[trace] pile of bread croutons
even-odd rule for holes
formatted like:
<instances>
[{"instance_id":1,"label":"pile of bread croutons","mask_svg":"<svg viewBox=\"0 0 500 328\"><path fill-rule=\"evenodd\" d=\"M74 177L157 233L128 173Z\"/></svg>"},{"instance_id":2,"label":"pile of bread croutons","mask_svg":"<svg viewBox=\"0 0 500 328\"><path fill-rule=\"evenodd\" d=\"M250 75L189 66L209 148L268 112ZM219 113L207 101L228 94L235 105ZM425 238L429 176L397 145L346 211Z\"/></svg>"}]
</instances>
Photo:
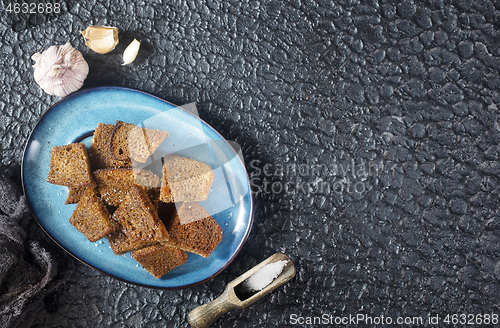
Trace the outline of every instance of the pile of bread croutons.
<instances>
[{"instance_id":1,"label":"pile of bread croutons","mask_svg":"<svg viewBox=\"0 0 500 328\"><path fill-rule=\"evenodd\" d=\"M131 252L132 257L156 278L160 278L172 269L185 263L189 252L205 257L209 256L222 239L222 230L218 224L198 202L206 200L209 194L214 174L210 165L189 158L170 155L162 156L162 178L149 170L138 168L138 164L146 162L168 135L166 131L144 128L117 120L115 124L98 123L89 150L82 142L53 147L51 151L50 168L47 181L52 184L68 186L69 190L66 204L77 204L69 222L92 243L106 236L114 253L119 255Z\"/></svg>"}]
</instances>

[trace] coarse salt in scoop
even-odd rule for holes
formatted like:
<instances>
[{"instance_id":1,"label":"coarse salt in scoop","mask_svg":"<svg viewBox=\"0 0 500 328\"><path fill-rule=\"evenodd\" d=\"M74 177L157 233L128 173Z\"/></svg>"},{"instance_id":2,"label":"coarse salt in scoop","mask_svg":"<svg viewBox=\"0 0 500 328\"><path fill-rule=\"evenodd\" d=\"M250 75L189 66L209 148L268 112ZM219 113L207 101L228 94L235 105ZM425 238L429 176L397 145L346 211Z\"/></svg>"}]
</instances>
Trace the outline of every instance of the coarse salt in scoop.
<instances>
[{"instance_id":1,"label":"coarse salt in scoop","mask_svg":"<svg viewBox=\"0 0 500 328\"><path fill-rule=\"evenodd\" d=\"M244 281L241 288L252 292L261 290L271 283L275 279L277 278L282 271L284 267L289 261L287 260L282 260L267 264L258 271Z\"/></svg>"},{"instance_id":2,"label":"coarse salt in scoop","mask_svg":"<svg viewBox=\"0 0 500 328\"><path fill-rule=\"evenodd\" d=\"M219 297L208 303L200 306L191 311L188 315L188 321L192 328L207 328L226 312L237 308L242 309L247 307L271 292L288 281L295 276L296 270L292 261L284 253L276 253L235 279L228 283L225 290Z\"/></svg>"}]
</instances>

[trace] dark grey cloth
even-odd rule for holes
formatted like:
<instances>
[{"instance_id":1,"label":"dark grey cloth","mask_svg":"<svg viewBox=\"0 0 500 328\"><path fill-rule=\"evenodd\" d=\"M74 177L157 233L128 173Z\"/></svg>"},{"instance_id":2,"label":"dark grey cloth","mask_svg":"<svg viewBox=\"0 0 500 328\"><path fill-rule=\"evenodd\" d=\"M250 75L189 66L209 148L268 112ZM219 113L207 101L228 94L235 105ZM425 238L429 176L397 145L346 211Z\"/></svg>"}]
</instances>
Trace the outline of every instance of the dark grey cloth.
<instances>
[{"instance_id":1,"label":"dark grey cloth","mask_svg":"<svg viewBox=\"0 0 500 328\"><path fill-rule=\"evenodd\" d=\"M62 256L62 261L57 261L46 246L42 246L42 241L31 240L28 225L34 224L34 220L30 214L25 197L21 195L11 180L0 172L0 327L29 327L42 317L47 310L43 299L52 292L65 280L72 269L72 262L66 256Z\"/></svg>"}]
</instances>

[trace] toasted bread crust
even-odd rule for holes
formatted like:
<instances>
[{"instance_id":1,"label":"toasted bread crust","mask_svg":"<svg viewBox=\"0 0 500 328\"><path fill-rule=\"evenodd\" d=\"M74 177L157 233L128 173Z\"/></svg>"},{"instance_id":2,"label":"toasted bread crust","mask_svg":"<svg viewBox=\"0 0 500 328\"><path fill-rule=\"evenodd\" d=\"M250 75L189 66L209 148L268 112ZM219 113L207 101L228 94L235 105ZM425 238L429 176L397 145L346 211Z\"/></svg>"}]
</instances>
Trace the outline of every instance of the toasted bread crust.
<instances>
[{"instance_id":1,"label":"toasted bread crust","mask_svg":"<svg viewBox=\"0 0 500 328\"><path fill-rule=\"evenodd\" d=\"M81 198L85 191L86 190L90 188L84 187L69 187L68 196L65 202L66 205L71 204L75 204L79 202Z\"/></svg>"},{"instance_id":2,"label":"toasted bread crust","mask_svg":"<svg viewBox=\"0 0 500 328\"><path fill-rule=\"evenodd\" d=\"M177 267L185 263L187 259L187 254L183 251L177 248L166 245L153 245L148 247L132 252L132 257L138 261L141 265L157 279L160 278L168 272Z\"/></svg>"},{"instance_id":3,"label":"toasted bread crust","mask_svg":"<svg viewBox=\"0 0 500 328\"><path fill-rule=\"evenodd\" d=\"M168 217L163 219L169 235L169 244L188 252L197 254L204 257L208 257L218 245L222 239L222 229L203 207L194 201L193 203L183 203L175 212ZM181 224L180 217L190 223Z\"/></svg>"},{"instance_id":4,"label":"toasted bread crust","mask_svg":"<svg viewBox=\"0 0 500 328\"><path fill-rule=\"evenodd\" d=\"M132 165L130 159L122 160L123 161L117 160L111 155L110 148L110 142L114 127L112 124L98 123L94 133L92 141L88 151L91 167L93 171L100 169L108 168L131 167Z\"/></svg>"},{"instance_id":5,"label":"toasted bread crust","mask_svg":"<svg viewBox=\"0 0 500 328\"><path fill-rule=\"evenodd\" d=\"M196 160L184 157L168 155L164 157L162 181L160 192L160 200L164 202L188 202L203 201L207 199L213 180L214 174L212 168L208 165Z\"/></svg>"},{"instance_id":6,"label":"toasted bread crust","mask_svg":"<svg viewBox=\"0 0 500 328\"><path fill-rule=\"evenodd\" d=\"M48 182L53 184L71 187L94 187L96 184L92 178L89 159L85 144L81 143L75 143L73 144L58 146L54 146L51 150L51 155L49 167Z\"/></svg>"},{"instance_id":7,"label":"toasted bread crust","mask_svg":"<svg viewBox=\"0 0 500 328\"><path fill-rule=\"evenodd\" d=\"M135 125L117 120L114 127L110 140L110 152L112 156L115 160L122 161L130 159L130 154L128 140L129 134L135 127Z\"/></svg>"},{"instance_id":8,"label":"toasted bread crust","mask_svg":"<svg viewBox=\"0 0 500 328\"><path fill-rule=\"evenodd\" d=\"M144 128L144 132L146 136L147 141L149 148L149 154L153 154L163 141L169 134L165 131L152 129Z\"/></svg>"},{"instance_id":9,"label":"toasted bread crust","mask_svg":"<svg viewBox=\"0 0 500 328\"><path fill-rule=\"evenodd\" d=\"M93 172L93 175L98 187L101 197L108 205L119 206L125 197L129 189L135 184L145 187L148 193L155 193L159 185L159 177L150 171L138 169L126 168L111 168L109 169L103 169Z\"/></svg>"},{"instance_id":10,"label":"toasted bread crust","mask_svg":"<svg viewBox=\"0 0 500 328\"><path fill-rule=\"evenodd\" d=\"M169 134L165 131L151 129L141 128L133 124L124 122L117 120L110 138L110 144L109 146L112 157L116 160L122 161L132 159L141 163L145 163L150 155L151 155Z\"/></svg>"},{"instance_id":11,"label":"toasted bread crust","mask_svg":"<svg viewBox=\"0 0 500 328\"><path fill-rule=\"evenodd\" d=\"M108 240L110 246L115 255L121 255L133 251L149 246L157 242L152 241L148 241L140 240L135 241L131 239L123 232L123 228L121 226L118 229L106 236Z\"/></svg>"},{"instance_id":12,"label":"toasted bread crust","mask_svg":"<svg viewBox=\"0 0 500 328\"><path fill-rule=\"evenodd\" d=\"M168 233L163 223L159 218L156 209L151 202L144 189L134 184L129 190L125 198L117 209L113 214L113 218L123 227L123 233L133 241L159 241L167 242L169 238Z\"/></svg>"},{"instance_id":13,"label":"toasted bread crust","mask_svg":"<svg viewBox=\"0 0 500 328\"><path fill-rule=\"evenodd\" d=\"M118 224L112 219L107 209L101 200L96 194L94 189L86 189L82 196L69 220L72 225L86 237L89 241L94 242L104 237L118 228Z\"/></svg>"}]
</instances>

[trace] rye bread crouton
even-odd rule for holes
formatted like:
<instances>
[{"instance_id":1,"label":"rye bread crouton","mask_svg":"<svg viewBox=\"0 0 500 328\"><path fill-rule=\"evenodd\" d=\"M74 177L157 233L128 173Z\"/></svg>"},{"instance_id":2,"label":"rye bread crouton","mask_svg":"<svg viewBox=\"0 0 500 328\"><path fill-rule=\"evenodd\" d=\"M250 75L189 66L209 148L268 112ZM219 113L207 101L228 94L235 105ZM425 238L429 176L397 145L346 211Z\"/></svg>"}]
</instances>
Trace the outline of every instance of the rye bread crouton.
<instances>
[{"instance_id":1,"label":"rye bread crouton","mask_svg":"<svg viewBox=\"0 0 500 328\"><path fill-rule=\"evenodd\" d=\"M99 197L96 194L94 189L86 189L76 207L69 221L72 225L86 237L89 241L94 242L104 237L118 228L118 224L111 217L106 207Z\"/></svg>"},{"instance_id":2,"label":"rye bread crouton","mask_svg":"<svg viewBox=\"0 0 500 328\"><path fill-rule=\"evenodd\" d=\"M110 151L114 159L122 161L132 159L138 162L145 163L150 155L151 155L169 134L165 131L151 129L141 128L133 124L124 122L117 120L110 139Z\"/></svg>"},{"instance_id":3,"label":"rye bread crouton","mask_svg":"<svg viewBox=\"0 0 500 328\"><path fill-rule=\"evenodd\" d=\"M92 171L95 171L99 169L111 168L128 167L132 166L130 159L121 160L117 160L111 155L110 148L110 143L111 137L114 127L112 124L98 123L93 135L93 138L88 151Z\"/></svg>"},{"instance_id":4,"label":"rye bread crouton","mask_svg":"<svg viewBox=\"0 0 500 328\"><path fill-rule=\"evenodd\" d=\"M166 229L163 223L159 218L156 209L149 199L144 189L134 184L128 191L126 196L118 208L113 214L113 218L123 227L123 233L133 241L168 242L169 237Z\"/></svg>"},{"instance_id":5,"label":"rye bread crouton","mask_svg":"<svg viewBox=\"0 0 500 328\"><path fill-rule=\"evenodd\" d=\"M69 145L55 146L51 149L51 155L49 167L48 182L53 184L71 187L95 187L95 183L92 177L89 160L85 144L81 143L74 143Z\"/></svg>"},{"instance_id":6,"label":"rye bread crouton","mask_svg":"<svg viewBox=\"0 0 500 328\"><path fill-rule=\"evenodd\" d=\"M220 226L200 204L195 202L191 203L184 203L176 210L170 213L163 212L161 218L165 224L167 230L169 234L169 244L177 247L187 252L197 254L203 257L208 257L218 245L222 239L222 230ZM179 218L183 218L188 223L182 224Z\"/></svg>"},{"instance_id":7,"label":"rye bread crouton","mask_svg":"<svg viewBox=\"0 0 500 328\"><path fill-rule=\"evenodd\" d=\"M108 169L103 169L93 172L93 175L98 187L98 189L102 199L109 205L118 207L125 197L129 189L134 185L138 185L145 188L148 193L153 198L157 192L159 185L159 177L153 173L147 170L127 168L112 168Z\"/></svg>"},{"instance_id":8,"label":"rye bread crouton","mask_svg":"<svg viewBox=\"0 0 500 328\"><path fill-rule=\"evenodd\" d=\"M160 193L160 200L164 202L190 202L203 201L207 199L213 180L214 174L212 168L208 165L196 160L179 156L168 155L163 157L163 169Z\"/></svg>"},{"instance_id":9,"label":"rye bread crouton","mask_svg":"<svg viewBox=\"0 0 500 328\"><path fill-rule=\"evenodd\" d=\"M132 252L132 257L136 260L150 273L157 279L160 278L168 272L177 267L183 264L187 261L187 256L186 252L174 247L166 245L153 245L148 247Z\"/></svg>"}]
</instances>

